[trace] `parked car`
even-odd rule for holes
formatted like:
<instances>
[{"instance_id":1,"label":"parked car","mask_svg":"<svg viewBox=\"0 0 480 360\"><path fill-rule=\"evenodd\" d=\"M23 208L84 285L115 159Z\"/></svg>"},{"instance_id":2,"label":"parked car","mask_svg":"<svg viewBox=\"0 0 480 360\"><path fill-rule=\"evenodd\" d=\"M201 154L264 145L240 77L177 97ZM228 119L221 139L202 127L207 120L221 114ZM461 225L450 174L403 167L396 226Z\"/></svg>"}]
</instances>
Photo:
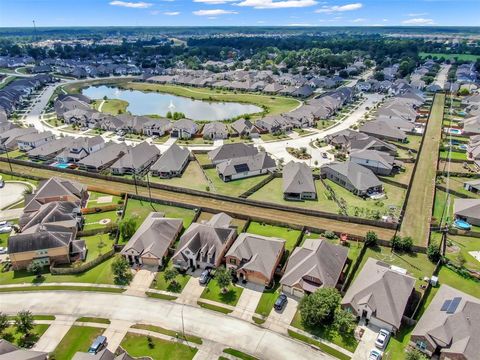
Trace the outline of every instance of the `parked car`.
<instances>
[{"instance_id":1,"label":"parked car","mask_svg":"<svg viewBox=\"0 0 480 360\"><path fill-rule=\"evenodd\" d=\"M275 310L280 311L281 311L288 301L288 299L286 295L282 293L281 293L276 300L274 304L274 306Z\"/></svg>"},{"instance_id":2,"label":"parked car","mask_svg":"<svg viewBox=\"0 0 480 360\"><path fill-rule=\"evenodd\" d=\"M89 348L88 353L92 354L96 354L104 348L106 344L107 340L108 339L104 336L98 336Z\"/></svg>"},{"instance_id":3,"label":"parked car","mask_svg":"<svg viewBox=\"0 0 480 360\"><path fill-rule=\"evenodd\" d=\"M211 269L205 269L201 274L199 278L199 283L202 285L207 285L211 278Z\"/></svg>"},{"instance_id":4,"label":"parked car","mask_svg":"<svg viewBox=\"0 0 480 360\"><path fill-rule=\"evenodd\" d=\"M6 254L8 252L8 248L4 247L0 247L0 254Z\"/></svg>"},{"instance_id":5,"label":"parked car","mask_svg":"<svg viewBox=\"0 0 480 360\"><path fill-rule=\"evenodd\" d=\"M322 157L323 159L327 159L328 158L328 154L326 152L322 152Z\"/></svg>"},{"instance_id":6,"label":"parked car","mask_svg":"<svg viewBox=\"0 0 480 360\"><path fill-rule=\"evenodd\" d=\"M372 349L369 355L369 356L368 360L381 360L382 358L382 353L378 350L376 349Z\"/></svg>"},{"instance_id":7,"label":"parked car","mask_svg":"<svg viewBox=\"0 0 480 360\"><path fill-rule=\"evenodd\" d=\"M0 234L6 233L10 233L12 231L12 227L11 227L7 225L5 226L0 227Z\"/></svg>"},{"instance_id":8,"label":"parked car","mask_svg":"<svg viewBox=\"0 0 480 360\"><path fill-rule=\"evenodd\" d=\"M379 332L379 333L375 342L375 346L380 349L382 349L386 348L387 345L390 337L390 333L389 331L385 329L381 329Z\"/></svg>"}]
</instances>

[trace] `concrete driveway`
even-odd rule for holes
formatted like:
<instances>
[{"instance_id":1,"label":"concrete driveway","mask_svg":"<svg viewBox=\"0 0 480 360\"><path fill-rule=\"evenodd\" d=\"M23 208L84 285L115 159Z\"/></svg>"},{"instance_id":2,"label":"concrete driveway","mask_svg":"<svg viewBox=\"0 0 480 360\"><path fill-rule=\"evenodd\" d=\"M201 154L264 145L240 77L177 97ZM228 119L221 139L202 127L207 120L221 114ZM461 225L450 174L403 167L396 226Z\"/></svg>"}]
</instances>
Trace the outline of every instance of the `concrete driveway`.
<instances>
[{"instance_id":1,"label":"concrete driveway","mask_svg":"<svg viewBox=\"0 0 480 360\"><path fill-rule=\"evenodd\" d=\"M352 357L352 360L363 360L368 359L371 350L375 348L375 341L377 337L379 329L375 327L371 326L364 326L364 325L360 328L364 329L364 333Z\"/></svg>"},{"instance_id":2,"label":"concrete driveway","mask_svg":"<svg viewBox=\"0 0 480 360\"><path fill-rule=\"evenodd\" d=\"M271 312L265 323L265 327L277 332L284 333L286 334L288 331L288 327L291 323L294 317L297 310L298 304L298 299L292 297L288 297L288 301L285 307L281 311L277 311L273 308Z\"/></svg>"},{"instance_id":3,"label":"concrete driveway","mask_svg":"<svg viewBox=\"0 0 480 360\"><path fill-rule=\"evenodd\" d=\"M66 291L34 291L36 292L3 293L0 300L2 311L10 315L27 308L34 314L70 315L74 313L76 317L89 316L134 322L146 322L175 331L181 331L183 322L185 332L230 347L249 353L261 359L302 359L307 360L332 359L332 357L293 339L271 331L242 320L216 312L197 307L183 305L174 302L155 299L131 296L121 294Z\"/></svg>"},{"instance_id":4,"label":"concrete driveway","mask_svg":"<svg viewBox=\"0 0 480 360\"><path fill-rule=\"evenodd\" d=\"M130 321L116 320L112 320L111 322L103 334L107 339L107 349L114 353L117 349L131 326L136 323Z\"/></svg>"},{"instance_id":5,"label":"concrete driveway","mask_svg":"<svg viewBox=\"0 0 480 360\"><path fill-rule=\"evenodd\" d=\"M251 320L264 289L264 286L248 283L244 285L236 285L242 287L243 289L242 293L235 307L235 309L232 313L232 316L235 316L247 321Z\"/></svg>"},{"instance_id":6,"label":"concrete driveway","mask_svg":"<svg viewBox=\"0 0 480 360\"><path fill-rule=\"evenodd\" d=\"M155 278L156 272L145 269L140 269L142 270L135 271L134 277L132 281L125 292L126 295L141 296L146 296L146 291L148 291L153 280Z\"/></svg>"},{"instance_id":7,"label":"concrete driveway","mask_svg":"<svg viewBox=\"0 0 480 360\"><path fill-rule=\"evenodd\" d=\"M54 351L57 346L71 327L76 320L77 316L65 315L57 315L56 318L32 349L38 351L50 352Z\"/></svg>"},{"instance_id":8,"label":"concrete driveway","mask_svg":"<svg viewBox=\"0 0 480 360\"><path fill-rule=\"evenodd\" d=\"M185 286L182 292L179 296L175 301L182 304L187 304L196 306L198 300L203 292L205 287L199 283L198 276L201 272L197 270L194 274L189 280Z\"/></svg>"}]
</instances>

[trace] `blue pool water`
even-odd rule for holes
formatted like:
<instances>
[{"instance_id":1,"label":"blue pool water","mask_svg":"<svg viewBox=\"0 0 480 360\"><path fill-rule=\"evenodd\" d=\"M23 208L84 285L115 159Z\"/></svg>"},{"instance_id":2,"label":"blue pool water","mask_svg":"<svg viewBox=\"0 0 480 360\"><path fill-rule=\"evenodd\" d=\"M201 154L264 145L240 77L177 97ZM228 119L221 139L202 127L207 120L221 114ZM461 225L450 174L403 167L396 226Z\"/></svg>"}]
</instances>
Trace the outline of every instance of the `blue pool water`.
<instances>
[{"instance_id":1,"label":"blue pool water","mask_svg":"<svg viewBox=\"0 0 480 360\"><path fill-rule=\"evenodd\" d=\"M449 133L454 134L460 134L463 132L459 129L450 128L449 131Z\"/></svg>"},{"instance_id":2,"label":"blue pool water","mask_svg":"<svg viewBox=\"0 0 480 360\"><path fill-rule=\"evenodd\" d=\"M471 229L471 225L468 222L458 219L454 221L454 226L458 228L458 229L465 230L469 230Z\"/></svg>"},{"instance_id":3,"label":"blue pool water","mask_svg":"<svg viewBox=\"0 0 480 360\"><path fill-rule=\"evenodd\" d=\"M54 167L63 169L68 168L69 168L70 164L66 163L57 163L59 164L55 164Z\"/></svg>"}]
</instances>

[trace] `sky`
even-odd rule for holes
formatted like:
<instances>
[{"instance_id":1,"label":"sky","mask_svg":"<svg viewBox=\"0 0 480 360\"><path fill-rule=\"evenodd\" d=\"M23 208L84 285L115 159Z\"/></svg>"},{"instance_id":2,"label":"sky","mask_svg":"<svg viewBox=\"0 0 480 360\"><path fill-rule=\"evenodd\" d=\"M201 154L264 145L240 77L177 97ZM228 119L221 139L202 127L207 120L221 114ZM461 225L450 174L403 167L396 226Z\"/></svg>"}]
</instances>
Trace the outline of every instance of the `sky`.
<instances>
[{"instance_id":1,"label":"sky","mask_svg":"<svg viewBox=\"0 0 480 360\"><path fill-rule=\"evenodd\" d=\"M0 0L0 27L16 27L31 26L34 19L38 27L45 26L268 26L434 26L480 26L480 0L347 0L343 1L333 0L329 1L315 0Z\"/></svg>"}]
</instances>

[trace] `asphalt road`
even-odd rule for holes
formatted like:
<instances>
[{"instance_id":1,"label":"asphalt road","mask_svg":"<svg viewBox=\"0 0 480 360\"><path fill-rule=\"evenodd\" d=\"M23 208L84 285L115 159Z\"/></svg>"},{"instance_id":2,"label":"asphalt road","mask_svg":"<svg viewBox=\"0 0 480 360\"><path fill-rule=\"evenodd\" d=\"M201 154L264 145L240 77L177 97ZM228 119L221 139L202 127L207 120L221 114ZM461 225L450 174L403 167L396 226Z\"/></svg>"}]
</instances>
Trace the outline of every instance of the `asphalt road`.
<instances>
[{"instance_id":1,"label":"asphalt road","mask_svg":"<svg viewBox=\"0 0 480 360\"><path fill-rule=\"evenodd\" d=\"M19 311L27 309L35 314L56 315L69 315L74 314L78 317L89 316L125 321L138 322L143 322L180 332L183 324L185 333L195 335L251 354L261 359L285 359L292 360L296 359L309 360L333 359L332 357L307 345L287 337L239 319L212 311L168 301L117 294L86 292L59 291L51 292L36 291L31 293L20 292L12 293L3 293L0 299L0 307L6 314L15 314Z\"/></svg>"}]
</instances>

